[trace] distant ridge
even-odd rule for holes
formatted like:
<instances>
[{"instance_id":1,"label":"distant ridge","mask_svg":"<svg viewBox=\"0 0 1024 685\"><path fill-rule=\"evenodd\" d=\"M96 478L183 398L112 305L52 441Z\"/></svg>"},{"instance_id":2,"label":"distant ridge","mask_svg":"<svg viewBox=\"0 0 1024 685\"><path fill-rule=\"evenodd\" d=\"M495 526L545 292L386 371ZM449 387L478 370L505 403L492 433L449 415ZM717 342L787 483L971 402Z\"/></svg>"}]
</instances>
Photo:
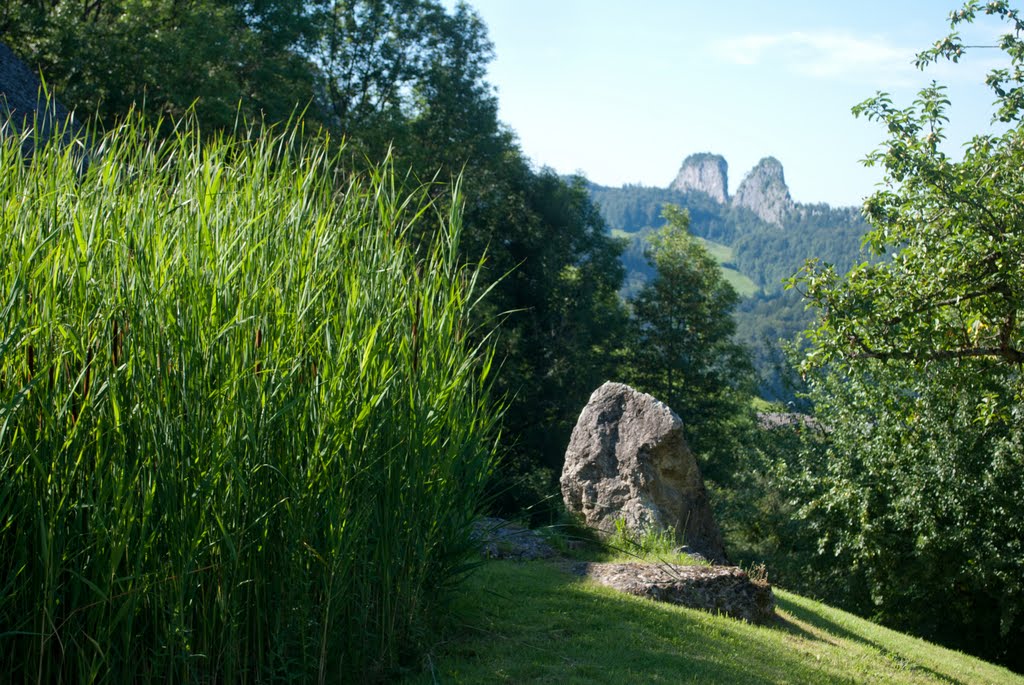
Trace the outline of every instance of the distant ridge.
<instances>
[{"instance_id":1,"label":"distant ridge","mask_svg":"<svg viewBox=\"0 0 1024 685\"><path fill-rule=\"evenodd\" d=\"M655 274L648 260L648 236L664 225L663 208L670 204L687 210L690 234L700 239L719 262L725 276L743 297L735 314L738 340L751 349L762 398L800 406L799 377L792 375L778 340L792 340L814 320L795 290L786 290L783 282L800 269L808 258L818 258L842 271L869 257L861 252L862 237L869 229L858 206L832 207L825 203L797 203L791 197L780 161L770 156L760 160L743 178L731 197L727 191L727 162L721 155L702 153L685 157L678 175L667 188L628 184L617 188L588 183L587 188L610 232L625 242L621 261L626 273L621 293L626 300L637 296Z\"/></svg>"}]
</instances>

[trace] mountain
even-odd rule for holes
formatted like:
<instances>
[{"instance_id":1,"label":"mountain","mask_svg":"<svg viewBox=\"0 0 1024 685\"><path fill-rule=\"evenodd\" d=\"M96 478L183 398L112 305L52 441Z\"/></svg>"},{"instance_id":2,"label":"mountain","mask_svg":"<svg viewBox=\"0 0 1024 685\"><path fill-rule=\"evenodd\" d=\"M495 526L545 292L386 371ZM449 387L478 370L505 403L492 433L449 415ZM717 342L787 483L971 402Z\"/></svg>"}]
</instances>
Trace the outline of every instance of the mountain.
<instances>
[{"instance_id":1,"label":"mountain","mask_svg":"<svg viewBox=\"0 0 1024 685\"><path fill-rule=\"evenodd\" d=\"M760 160L741 182L732 201L734 206L747 208L764 221L781 227L786 216L795 206L785 182L782 164L773 157L767 157Z\"/></svg>"},{"instance_id":2,"label":"mountain","mask_svg":"<svg viewBox=\"0 0 1024 685\"><path fill-rule=\"evenodd\" d=\"M618 188L589 184L589 191L611 232L627 241L622 260L627 272L623 295L627 299L637 294L653 273L645 258L647 235L664 224L661 213L664 204L674 204L689 210L691 234L703 239L719 260L731 283L752 283L752 287L737 289L745 296L737 309L737 338L751 349L761 382L761 393L766 399L790 402L796 399L780 341L790 341L811 323L814 314L806 310L797 292L784 290L784 281L798 271L810 257L834 264L842 271L865 258L859 245L868 228L858 208L794 202L786 185L782 163L773 157L765 157L746 174L731 199L727 192L728 164L722 156L709 153L686 156L674 181L666 188L629 185Z\"/></svg>"},{"instance_id":3,"label":"mountain","mask_svg":"<svg viewBox=\"0 0 1024 685\"><path fill-rule=\"evenodd\" d=\"M719 204L749 210L764 222L781 227L786 216L795 206L784 178L784 171L781 163L773 157L765 157L744 177L737 189L735 196L730 199L728 192L728 164L723 156L710 153L696 153L685 158L676 177L669 186L668 190L684 194L703 193Z\"/></svg>"},{"instance_id":4,"label":"mountain","mask_svg":"<svg viewBox=\"0 0 1024 685\"><path fill-rule=\"evenodd\" d=\"M700 153L688 156L684 161L674 181L670 184L669 189L677 192L686 193L692 191L703 192L715 201L725 204L728 200L728 165L723 156L706 153Z\"/></svg>"}]
</instances>

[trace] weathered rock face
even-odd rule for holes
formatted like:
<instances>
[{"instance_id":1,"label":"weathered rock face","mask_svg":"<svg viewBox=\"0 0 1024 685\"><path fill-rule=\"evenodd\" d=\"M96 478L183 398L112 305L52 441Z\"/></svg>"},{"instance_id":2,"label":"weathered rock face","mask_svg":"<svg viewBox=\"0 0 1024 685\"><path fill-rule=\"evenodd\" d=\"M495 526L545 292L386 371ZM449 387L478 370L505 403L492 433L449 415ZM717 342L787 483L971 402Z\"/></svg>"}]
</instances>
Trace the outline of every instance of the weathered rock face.
<instances>
[{"instance_id":1,"label":"weathered rock face","mask_svg":"<svg viewBox=\"0 0 1024 685\"><path fill-rule=\"evenodd\" d=\"M22 62L6 45L0 44L0 136L17 133L37 122L39 134L44 141L53 135L55 128L66 126L71 117L67 109L53 98L48 103L41 93L39 80L29 67ZM27 139L22 150L27 154L31 154L33 141ZM65 131L64 137L69 138L69 131Z\"/></svg>"},{"instance_id":2,"label":"weathered rock face","mask_svg":"<svg viewBox=\"0 0 1024 685\"><path fill-rule=\"evenodd\" d=\"M726 615L755 624L770 623L775 617L775 599L770 585L765 580L755 581L738 567L714 566L683 566L663 563L655 564L630 563L624 564L582 564L580 573L602 584L627 593L655 600Z\"/></svg>"},{"instance_id":3,"label":"weathered rock face","mask_svg":"<svg viewBox=\"0 0 1024 685\"><path fill-rule=\"evenodd\" d=\"M727 172L728 166L726 160L721 156L708 153L692 154L684 160L675 180L670 184L670 189L685 192L696 190L705 193L720 203L726 203L728 199L728 179Z\"/></svg>"},{"instance_id":4,"label":"weathered rock face","mask_svg":"<svg viewBox=\"0 0 1024 685\"><path fill-rule=\"evenodd\" d=\"M795 207L785 182L782 164L773 157L766 157L761 160L745 177L738 187L732 202L734 206L747 208L766 222L781 226L783 218Z\"/></svg>"},{"instance_id":5,"label":"weathered rock face","mask_svg":"<svg viewBox=\"0 0 1024 685\"><path fill-rule=\"evenodd\" d=\"M669 407L649 395L638 392L623 384L608 382L595 391L578 419L567 450L561 480L563 499L569 512L582 516L586 524L607 535L615 531L616 521L621 519L628 530L639 537L647 531L673 529L679 541L715 563L725 563L727 559L720 531L714 519L697 463L684 438L682 421Z\"/></svg>"}]
</instances>

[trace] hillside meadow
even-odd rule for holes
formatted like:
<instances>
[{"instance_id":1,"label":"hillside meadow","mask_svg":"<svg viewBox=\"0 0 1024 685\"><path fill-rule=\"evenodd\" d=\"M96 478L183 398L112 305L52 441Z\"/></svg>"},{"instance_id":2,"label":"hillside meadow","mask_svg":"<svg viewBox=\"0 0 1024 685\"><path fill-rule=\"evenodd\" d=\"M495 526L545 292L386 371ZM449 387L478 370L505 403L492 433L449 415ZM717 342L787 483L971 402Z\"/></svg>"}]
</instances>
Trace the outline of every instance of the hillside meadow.
<instances>
[{"instance_id":1,"label":"hillside meadow","mask_svg":"<svg viewBox=\"0 0 1024 685\"><path fill-rule=\"evenodd\" d=\"M944 683L1021 685L1024 677L983 661L880 626L825 604L776 588L778 622L771 626L755 626L727 617L630 596L574 576L556 562L490 561L471 576L453 606L447 633L425 660L423 672L409 675L405 683L561 683L571 684L608 683Z\"/></svg>"}]
</instances>

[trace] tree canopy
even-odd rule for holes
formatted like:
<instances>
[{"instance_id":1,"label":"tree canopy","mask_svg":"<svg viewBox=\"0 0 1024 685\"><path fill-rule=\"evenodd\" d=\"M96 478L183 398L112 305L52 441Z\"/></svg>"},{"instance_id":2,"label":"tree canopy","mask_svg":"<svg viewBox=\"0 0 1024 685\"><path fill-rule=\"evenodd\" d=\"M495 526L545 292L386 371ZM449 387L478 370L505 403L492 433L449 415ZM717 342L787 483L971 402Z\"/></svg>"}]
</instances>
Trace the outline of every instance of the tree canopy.
<instances>
[{"instance_id":1,"label":"tree canopy","mask_svg":"<svg viewBox=\"0 0 1024 685\"><path fill-rule=\"evenodd\" d=\"M799 456L793 491L820 573L849 605L882 621L1020 669L1024 667L1024 452L1024 376L1024 323L1024 44L1020 37L1024 24L1008 2L969 2L950 15L952 33L918 56L921 69L943 58L957 62L969 51L955 30L981 13L1002 18L1010 27L999 43L1008 66L992 71L987 80L996 97L994 119L1007 124L1005 132L976 135L957 161L943 147L949 102L944 87L933 82L909 106L899 107L883 92L856 106L853 113L883 124L888 138L865 160L884 169L884 186L864 203L864 214L873 227L865 239L877 260L860 264L841 277L833 268L811 262L791 284L804 293L819 315L808 335L811 349L803 365L825 434Z\"/></svg>"},{"instance_id":2,"label":"tree canopy","mask_svg":"<svg viewBox=\"0 0 1024 685\"><path fill-rule=\"evenodd\" d=\"M670 204L663 209L666 224L650 238L648 257L655 274L632 302L633 322L625 369L631 382L670 406L682 418L688 441L702 459L712 478L726 477L732 459L730 431L724 429L748 408L753 385L753 372L746 350L732 340L736 327L732 314L739 300L737 293L725 278L719 265L698 240L688 232L689 214L684 210Z\"/></svg>"},{"instance_id":3,"label":"tree canopy","mask_svg":"<svg viewBox=\"0 0 1024 685\"><path fill-rule=\"evenodd\" d=\"M891 254L889 259L861 263L841 279L833 268L811 263L795 282L821 313L821 325L813 332L815 364L869 358L885 360L948 360L984 357L1015 365L1024 362L1024 271L1020 268L1024 260L1024 126L1021 121L1024 44L1013 34L1005 35L1000 45L1010 58L1011 68L995 70L987 79L998 99L995 118L1013 125L1003 134L976 135L967 145L961 161L953 160L943 149L949 102L944 87L932 82L909 107L896 107L884 92L854 107L855 114L883 124L890 137L866 158L867 165L883 167L886 186L866 200L863 212L873 228L864 240L876 256ZM922 68L944 57L956 61L968 50L954 33L917 57ZM1024 25L1006 2L985 3L983 12L1003 17L1019 32ZM982 4L973 1L951 16L952 28L973 18Z\"/></svg>"},{"instance_id":4,"label":"tree canopy","mask_svg":"<svg viewBox=\"0 0 1024 685\"><path fill-rule=\"evenodd\" d=\"M730 342L736 326L731 314L739 300L736 291L724 278L716 261L698 241L688 233L689 214L670 204L663 209L666 224L650 238L648 258L655 272L654 279L643 288L632 303L637 326L636 341L632 356L645 386L683 416L711 411L709 401L729 386L726 380L732 358L740 351Z\"/></svg>"}]
</instances>

